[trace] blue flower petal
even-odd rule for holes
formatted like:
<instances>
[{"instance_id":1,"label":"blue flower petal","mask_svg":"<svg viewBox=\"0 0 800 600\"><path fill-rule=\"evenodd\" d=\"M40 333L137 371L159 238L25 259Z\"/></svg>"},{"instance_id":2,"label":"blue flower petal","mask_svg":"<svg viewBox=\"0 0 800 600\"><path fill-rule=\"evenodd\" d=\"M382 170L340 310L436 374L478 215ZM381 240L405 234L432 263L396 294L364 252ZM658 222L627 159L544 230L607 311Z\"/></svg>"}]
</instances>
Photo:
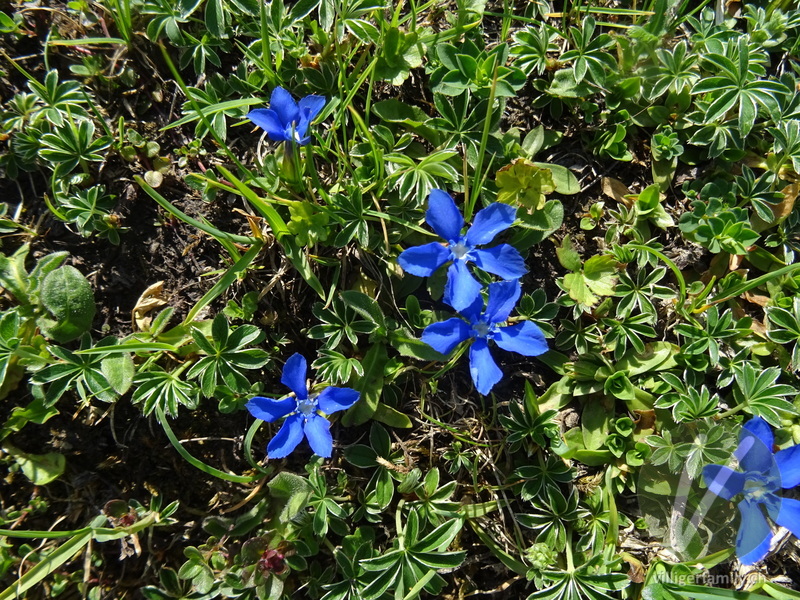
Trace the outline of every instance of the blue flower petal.
<instances>
[{"instance_id":1,"label":"blue flower petal","mask_svg":"<svg viewBox=\"0 0 800 600\"><path fill-rule=\"evenodd\" d=\"M317 398L319 408L323 412L329 415L335 412L347 409L354 405L358 400L360 395L358 391L350 388L326 387Z\"/></svg>"},{"instance_id":2,"label":"blue flower petal","mask_svg":"<svg viewBox=\"0 0 800 600\"><path fill-rule=\"evenodd\" d=\"M772 432L768 425L760 418L749 420L740 432L738 447L734 453L743 471L756 471L765 474L773 470L777 473L777 468L772 451ZM762 427L762 422L766 429Z\"/></svg>"},{"instance_id":3,"label":"blue flower petal","mask_svg":"<svg viewBox=\"0 0 800 600\"><path fill-rule=\"evenodd\" d=\"M308 395L306 380L307 366L307 361L301 354L295 353L285 363L281 378L281 382L295 393L298 400L306 399Z\"/></svg>"},{"instance_id":4,"label":"blue flower petal","mask_svg":"<svg viewBox=\"0 0 800 600\"><path fill-rule=\"evenodd\" d=\"M303 438L303 418L300 413L296 413L289 416L284 422L281 428L275 436L269 443L267 449L267 454L268 458L273 459L284 458L294 450Z\"/></svg>"},{"instance_id":5,"label":"blue flower petal","mask_svg":"<svg viewBox=\"0 0 800 600\"><path fill-rule=\"evenodd\" d=\"M506 321L511 312L516 305L521 293L521 287L518 280L507 281L491 283L488 287L488 300L485 315L490 323L500 323Z\"/></svg>"},{"instance_id":6,"label":"blue flower petal","mask_svg":"<svg viewBox=\"0 0 800 600\"><path fill-rule=\"evenodd\" d=\"M455 241L459 239L461 231L464 226L464 221L462 215L458 210L452 197L441 189L433 189L430 193L428 200L428 209L426 212L426 221L434 230L439 236L448 241Z\"/></svg>"},{"instance_id":7,"label":"blue flower petal","mask_svg":"<svg viewBox=\"0 0 800 600\"><path fill-rule=\"evenodd\" d=\"M750 565L760 561L765 557L769 549L772 532L758 504L743 499L738 505L741 517L741 521L736 541L736 555L744 565Z\"/></svg>"},{"instance_id":8,"label":"blue flower petal","mask_svg":"<svg viewBox=\"0 0 800 600\"><path fill-rule=\"evenodd\" d=\"M473 277L464 261L455 261L448 269L448 275L444 293L444 301L459 312L466 309L475 303L476 298L480 298L481 284Z\"/></svg>"},{"instance_id":9,"label":"blue flower petal","mask_svg":"<svg viewBox=\"0 0 800 600\"><path fill-rule=\"evenodd\" d=\"M450 251L444 246L436 242L432 242L424 245L408 248L399 255L397 260L399 265L407 272L417 276L424 277L432 275L434 271L440 267L448 261L450 257Z\"/></svg>"},{"instance_id":10,"label":"blue flower petal","mask_svg":"<svg viewBox=\"0 0 800 600\"><path fill-rule=\"evenodd\" d=\"M284 127L280 121L279 115L270 109L254 109L248 113L247 118L259 127L266 131L270 139L274 141L285 141L288 139L286 135Z\"/></svg>"},{"instance_id":11,"label":"blue flower petal","mask_svg":"<svg viewBox=\"0 0 800 600\"><path fill-rule=\"evenodd\" d=\"M287 397L278 400L264 397L254 397L246 403L245 408L256 418L268 422L273 422L278 419L287 415L296 410L296 399L291 397Z\"/></svg>"},{"instance_id":12,"label":"blue flower petal","mask_svg":"<svg viewBox=\"0 0 800 600\"><path fill-rule=\"evenodd\" d=\"M476 214L473 224L467 233L466 238L467 245L474 246L480 244L485 244L491 242L497 234L511 226L516 219L517 208L501 203L493 203Z\"/></svg>"},{"instance_id":13,"label":"blue flower petal","mask_svg":"<svg viewBox=\"0 0 800 600\"><path fill-rule=\"evenodd\" d=\"M800 445L796 445L777 452L774 457L780 472L780 486L787 490L800 484Z\"/></svg>"},{"instance_id":14,"label":"blue flower petal","mask_svg":"<svg viewBox=\"0 0 800 600\"><path fill-rule=\"evenodd\" d=\"M524 321L511 326L499 328L495 333L493 338L496 344L501 348L508 351L516 352L525 356L537 356L544 353L549 349L544 335L540 328L531 321Z\"/></svg>"},{"instance_id":15,"label":"blue flower petal","mask_svg":"<svg viewBox=\"0 0 800 600\"><path fill-rule=\"evenodd\" d=\"M277 114L284 129L293 122L297 122L301 116L297 104L290 93L282 87L276 87L273 91L271 96L269 108L273 110Z\"/></svg>"},{"instance_id":16,"label":"blue flower petal","mask_svg":"<svg viewBox=\"0 0 800 600\"><path fill-rule=\"evenodd\" d=\"M767 503L769 510L770 516L775 523L790 530L796 537L800 538L800 501L793 499L780 497L776 495L772 495L771 502Z\"/></svg>"},{"instance_id":17,"label":"blue flower petal","mask_svg":"<svg viewBox=\"0 0 800 600\"><path fill-rule=\"evenodd\" d=\"M471 328L462 319L454 317L445 321L434 323L426 327L421 337L422 341L430 346L435 350L443 354L448 354L460 343L471 337Z\"/></svg>"},{"instance_id":18,"label":"blue flower petal","mask_svg":"<svg viewBox=\"0 0 800 600\"><path fill-rule=\"evenodd\" d=\"M309 124L321 111L326 103L326 98L322 96L312 95L308 95L300 100L298 104L301 119L305 118Z\"/></svg>"},{"instance_id":19,"label":"blue flower petal","mask_svg":"<svg viewBox=\"0 0 800 600\"><path fill-rule=\"evenodd\" d=\"M314 453L322 457L328 458L331 456L333 447L332 438L330 431L331 423L323 417L313 413L308 419L304 426L304 433Z\"/></svg>"},{"instance_id":20,"label":"blue flower petal","mask_svg":"<svg viewBox=\"0 0 800 600\"><path fill-rule=\"evenodd\" d=\"M465 308L459 311L461 315L468 319L470 323L474 324L479 321L479 320L482 315L484 307L484 302L483 297L479 293L474 299L472 303Z\"/></svg>"},{"instance_id":21,"label":"blue flower petal","mask_svg":"<svg viewBox=\"0 0 800 600\"><path fill-rule=\"evenodd\" d=\"M492 388L502 377L503 373L495 362L491 354L486 340L481 338L477 338L470 348L470 373L476 388L479 393L483 395L488 395Z\"/></svg>"},{"instance_id":22,"label":"blue flower petal","mask_svg":"<svg viewBox=\"0 0 800 600\"><path fill-rule=\"evenodd\" d=\"M311 138L307 134L309 124L309 120L304 117L301 117L298 123L294 127L294 128L287 131L287 137L292 138L297 145L304 146L309 143Z\"/></svg>"},{"instance_id":23,"label":"blue flower petal","mask_svg":"<svg viewBox=\"0 0 800 600\"><path fill-rule=\"evenodd\" d=\"M745 483L747 479L746 474L733 470L725 466L717 465L708 465L703 468L703 474L704 480L710 492L727 500L731 500L735 496L743 491Z\"/></svg>"},{"instance_id":24,"label":"blue flower petal","mask_svg":"<svg viewBox=\"0 0 800 600\"><path fill-rule=\"evenodd\" d=\"M484 249L475 249L470 252L470 255L479 268L487 272L497 275L506 280L510 280L517 279L527 273L524 260L518 251L512 246L508 244L501 244L495 247Z\"/></svg>"},{"instance_id":25,"label":"blue flower petal","mask_svg":"<svg viewBox=\"0 0 800 600\"><path fill-rule=\"evenodd\" d=\"M769 424L762 417L754 417L748 421L743 425L743 429L755 435L771 453L774 443L774 438L772 430Z\"/></svg>"}]
</instances>

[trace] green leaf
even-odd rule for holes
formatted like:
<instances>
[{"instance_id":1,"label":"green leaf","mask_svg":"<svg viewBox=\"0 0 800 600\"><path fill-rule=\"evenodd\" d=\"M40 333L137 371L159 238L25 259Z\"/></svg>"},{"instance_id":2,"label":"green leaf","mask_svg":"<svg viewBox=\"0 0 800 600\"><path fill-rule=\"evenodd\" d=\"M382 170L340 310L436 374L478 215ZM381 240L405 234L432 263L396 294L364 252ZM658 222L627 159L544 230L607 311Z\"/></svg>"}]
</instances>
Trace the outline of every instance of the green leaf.
<instances>
[{"instance_id":1,"label":"green leaf","mask_svg":"<svg viewBox=\"0 0 800 600\"><path fill-rule=\"evenodd\" d=\"M385 318L377 302L372 298L361 292L351 290L347 290L340 293L343 302L361 316L370 321L379 327L378 334L382 335L386 327Z\"/></svg>"},{"instance_id":2,"label":"green leaf","mask_svg":"<svg viewBox=\"0 0 800 600\"><path fill-rule=\"evenodd\" d=\"M616 460L614 456L609 450L576 450L575 452L569 455L570 458L589 466L600 466L610 464Z\"/></svg>"},{"instance_id":3,"label":"green leaf","mask_svg":"<svg viewBox=\"0 0 800 600\"><path fill-rule=\"evenodd\" d=\"M453 519L439 526L422 539L419 540L414 546L414 552L432 552L437 551L441 552L445 550L462 529L464 522L460 519Z\"/></svg>"},{"instance_id":4,"label":"green leaf","mask_svg":"<svg viewBox=\"0 0 800 600\"><path fill-rule=\"evenodd\" d=\"M607 403L602 401L592 400L587 403L583 410L581 418L581 425L584 447L588 450L598 450L603 446L610 430L611 418L614 413L613 406L609 407Z\"/></svg>"},{"instance_id":5,"label":"green leaf","mask_svg":"<svg viewBox=\"0 0 800 600\"><path fill-rule=\"evenodd\" d=\"M789 385L776 383L781 374L779 367L770 367L757 373L752 364L748 362L742 368L737 370L735 374L736 387L734 389L734 397L739 405L745 405L746 410L752 414L761 417L775 427L780 427L782 419L787 415L798 415L797 409L784 396L797 396L797 390Z\"/></svg>"},{"instance_id":6,"label":"green leaf","mask_svg":"<svg viewBox=\"0 0 800 600\"><path fill-rule=\"evenodd\" d=\"M640 210L640 214L647 214L660 204L660 187L656 184L652 184L644 189L638 196L636 200Z\"/></svg>"},{"instance_id":7,"label":"green leaf","mask_svg":"<svg viewBox=\"0 0 800 600\"><path fill-rule=\"evenodd\" d=\"M130 355L126 353L106 358L101 361L101 371L110 385L120 396L126 393L130 388L132 384L135 371L135 367L132 359Z\"/></svg>"},{"instance_id":8,"label":"green leaf","mask_svg":"<svg viewBox=\"0 0 800 600\"><path fill-rule=\"evenodd\" d=\"M91 286L84 276L75 268L67 265L59 268L49 273L42 282L41 297L42 303L55 319L39 318L38 324L46 337L51 338L61 343L72 341L90 329L96 310L94 296Z\"/></svg>"},{"instance_id":9,"label":"green leaf","mask_svg":"<svg viewBox=\"0 0 800 600\"><path fill-rule=\"evenodd\" d=\"M593 90L591 86L584 81L577 82L574 69L570 68L568 69L559 69L554 76L551 85L547 90L547 94L561 98L587 98L593 95Z\"/></svg>"},{"instance_id":10,"label":"green leaf","mask_svg":"<svg viewBox=\"0 0 800 600\"><path fill-rule=\"evenodd\" d=\"M382 343L375 343L367 352L362 362L364 369L364 375L360 377L353 387L361 394L358 402L346 412L342 418L342 423L346 426L355 426L363 424L373 417L377 409L384 384L384 369L388 359L387 347Z\"/></svg>"},{"instance_id":11,"label":"green leaf","mask_svg":"<svg viewBox=\"0 0 800 600\"><path fill-rule=\"evenodd\" d=\"M25 407L15 407L0 430L0 439L5 438L9 433L20 431L29 421L38 424L42 424L60 412L54 407L46 407L42 399L37 398Z\"/></svg>"},{"instance_id":12,"label":"green leaf","mask_svg":"<svg viewBox=\"0 0 800 600\"><path fill-rule=\"evenodd\" d=\"M18 25L9 15L4 12L0 11L0 33L10 33L18 29Z\"/></svg>"},{"instance_id":13,"label":"green leaf","mask_svg":"<svg viewBox=\"0 0 800 600\"><path fill-rule=\"evenodd\" d=\"M528 572L528 567L517 558L509 554L494 540L493 536L488 533L482 528L477 520L468 520L468 522L475 533L481 541L500 562L512 571L523 577Z\"/></svg>"},{"instance_id":14,"label":"green leaf","mask_svg":"<svg viewBox=\"0 0 800 600\"><path fill-rule=\"evenodd\" d=\"M560 247L556 249L557 257L562 266L570 271L577 272L581 270L582 265L579 254L575 249L571 242L570 236L568 235L564 237L564 238Z\"/></svg>"},{"instance_id":15,"label":"green leaf","mask_svg":"<svg viewBox=\"0 0 800 600\"><path fill-rule=\"evenodd\" d=\"M563 280L565 288L571 298L581 305L592 306L598 302L599 298L591 292L583 274L579 272L577 273L569 273L565 275Z\"/></svg>"},{"instance_id":16,"label":"green leaf","mask_svg":"<svg viewBox=\"0 0 800 600\"><path fill-rule=\"evenodd\" d=\"M64 455L56 453L49 453L41 455L28 454L7 443L3 445L3 450L12 456L23 472L30 481L36 485L45 485L53 481L62 475L65 469L66 463Z\"/></svg>"},{"instance_id":17,"label":"green leaf","mask_svg":"<svg viewBox=\"0 0 800 600\"><path fill-rule=\"evenodd\" d=\"M687 560L694 560L700 557L704 553L706 549L695 525L679 514L671 526L671 535L673 547L679 552L679 555Z\"/></svg>"},{"instance_id":18,"label":"green leaf","mask_svg":"<svg viewBox=\"0 0 800 600\"><path fill-rule=\"evenodd\" d=\"M380 31L371 23L363 19L347 19L345 22L346 27L361 41L367 44L377 44L380 37Z\"/></svg>"},{"instance_id":19,"label":"green leaf","mask_svg":"<svg viewBox=\"0 0 800 600\"><path fill-rule=\"evenodd\" d=\"M384 510L388 507L392 500L394 493L394 483L392 478L387 469L381 468L376 473L373 479L375 482L375 495L378 505Z\"/></svg>"},{"instance_id":20,"label":"green leaf","mask_svg":"<svg viewBox=\"0 0 800 600\"><path fill-rule=\"evenodd\" d=\"M370 430L370 434L369 438L371 448L380 455L388 459L391 452L391 437L384 427L377 423L372 423Z\"/></svg>"},{"instance_id":21,"label":"green leaf","mask_svg":"<svg viewBox=\"0 0 800 600\"><path fill-rule=\"evenodd\" d=\"M794 591L774 583L770 582L766 582L762 588L767 594L776 600L800 600L800 592Z\"/></svg>"},{"instance_id":22,"label":"green leaf","mask_svg":"<svg viewBox=\"0 0 800 600\"><path fill-rule=\"evenodd\" d=\"M585 282L594 293L600 296L608 296L613 294L617 280L616 272L617 272L616 260L611 256L603 255L605 256L594 256L588 259L584 265L583 271L585 278Z\"/></svg>"},{"instance_id":23,"label":"green leaf","mask_svg":"<svg viewBox=\"0 0 800 600\"><path fill-rule=\"evenodd\" d=\"M65 542L26 572L13 584L0 593L0 600L10 600L23 597L25 592L42 582L45 578L73 558L92 538L92 532L87 528Z\"/></svg>"},{"instance_id":24,"label":"green leaf","mask_svg":"<svg viewBox=\"0 0 800 600\"><path fill-rule=\"evenodd\" d=\"M463 561L467 552L462 551L458 552L414 552L414 560L428 568L437 570L444 569L453 569L458 567Z\"/></svg>"},{"instance_id":25,"label":"green leaf","mask_svg":"<svg viewBox=\"0 0 800 600\"><path fill-rule=\"evenodd\" d=\"M615 370L625 372L629 377L652 372L671 369L678 365L674 357L680 352L680 348L676 345L665 341L659 341L646 344L644 353L636 353L633 348L623 356L621 360L616 363Z\"/></svg>"},{"instance_id":26,"label":"green leaf","mask_svg":"<svg viewBox=\"0 0 800 600\"><path fill-rule=\"evenodd\" d=\"M279 510L278 518L281 523L287 523L305 509L313 490L307 479L286 471L282 471L271 480L268 484L272 498L277 501L276 503Z\"/></svg>"},{"instance_id":27,"label":"green leaf","mask_svg":"<svg viewBox=\"0 0 800 600\"><path fill-rule=\"evenodd\" d=\"M541 169L545 169L549 171L556 191L560 194L569 195L577 194L580 190L580 185L575 175L567 168L561 165L538 162L531 163Z\"/></svg>"},{"instance_id":28,"label":"green leaf","mask_svg":"<svg viewBox=\"0 0 800 600\"><path fill-rule=\"evenodd\" d=\"M288 231L293 234L300 245L307 246L326 241L329 234L329 218L328 213L320 209L319 205L306 201L289 201L290 220L287 224Z\"/></svg>"},{"instance_id":29,"label":"green leaf","mask_svg":"<svg viewBox=\"0 0 800 600\"><path fill-rule=\"evenodd\" d=\"M375 450L368 446L361 444L355 444L344 448L343 453L345 460L356 467L363 468L370 468L378 465L376 459L378 455Z\"/></svg>"},{"instance_id":30,"label":"green leaf","mask_svg":"<svg viewBox=\"0 0 800 600\"><path fill-rule=\"evenodd\" d=\"M511 164L499 170L496 176L496 183L498 187L497 201L515 206L519 205L527 209L528 213L532 213L543 208L546 201L546 195L556 190L551 170L546 168L541 168L524 159L520 158L514 160Z\"/></svg>"},{"instance_id":31,"label":"green leaf","mask_svg":"<svg viewBox=\"0 0 800 600\"><path fill-rule=\"evenodd\" d=\"M298 272L312 289L317 292L321 299L326 299L326 293L321 283L313 271L307 256L303 248L296 243L291 237L283 236L280 241L285 253L287 257Z\"/></svg>"},{"instance_id":32,"label":"green leaf","mask_svg":"<svg viewBox=\"0 0 800 600\"><path fill-rule=\"evenodd\" d=\"M225 37L226 29L226 9L223 5L222 0L207 0L205 12L205 24L208 30L214 37L219 38Z\"/></svg>"},{"instance_id":33,"label":"green leaf","mask_svg":"<svg viewBox=\"0 0 800 600\"><path fill-rule=\"evenodd\" d=\"M391 123L399 123L414 128L422 126L431 119L420 107L408 104L396 99L387 99L375 103L372 108L372 112L384 121Z\"/></svg>"},{"instance_id":34,"label":"green leaf","mask_svg":"<svg viewBox=\"0 0 800 600\"><path fill-rule=\"evenodd\" d=\"M558 200L551 200L546 202L542 209L536 211L532 214L525 212L518 213L518 225L515 229L510 243L519 250L523 250L541 242L561 227L564 217L564 211L562 203Z\"/></svg>"},{"instance_id":35,"label":"green leaf","mask_svg":"<svg viewBox=\"0 0 800 600\"><path fill-rule=\"evenodd\" d=\"M409 335L398 329L391 332L389 339L390 345L403 356L414 358L425 361L446 362L447 358L420 340Z\"/></svg>"},{"instance_id":36,"label":"green leaf","mask_svg":"<svg viewBox=\"0 0 800 600\"><path fill-rule=\"evenodd\" d=\"M395 428L407 429L412 427L412 422L408 416L385 404L379 402L372 417L375 420Z\"/></svg>"},{"instance_id":37,"label":"green leaf","mask_svg":"<svg viewBox=\"0 0 800 600\"><path fill-rule=\"evenodd\" d=\"M416 32L404 32L394 25L384 32L384 42L380 49L380 53L375 64L374 72L376 77L384 80L391 81L393 85L401 85L409 75L411 69L421 66L424 49L420 43Z\"/></svg>"},{"instance_id":38,"label":"green leaf","mask_svg":"<svg viewBox=\"0 0 800 600\"><path fill-rule=\"evenodd\" d=\"M308 15L320 4L320 0L300 0L291 6L288 17L292 23L299 21Z\"/></svg>"}]
</instances>

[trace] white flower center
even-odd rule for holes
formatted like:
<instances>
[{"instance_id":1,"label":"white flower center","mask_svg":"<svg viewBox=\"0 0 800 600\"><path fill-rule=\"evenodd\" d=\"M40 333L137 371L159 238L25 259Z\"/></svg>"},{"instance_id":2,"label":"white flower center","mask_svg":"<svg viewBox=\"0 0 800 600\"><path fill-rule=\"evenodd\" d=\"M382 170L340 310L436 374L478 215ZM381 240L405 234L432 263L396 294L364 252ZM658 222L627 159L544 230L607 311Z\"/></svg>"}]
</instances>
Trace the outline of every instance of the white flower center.
<instances>
[{"instance_id":1,"label":"white flower center","mask_svg":"<svg viewBox=\"0 0 800 600\"><path fill-rule=\"evenodd\" d=\"M487 322L483 321L478 321L477 323L473 324L472 328L478 337L482 338L486 337L492 328Z\"/></svg>"},{"instance_id":2,"label":"white flower center","mask_svg":"<svg viewBox=\"0 0 800 600\"><path fill-rule=\"evenodd\" d=\"M746 498L753 501L762 501L767 496L772 494L774 492L769 488L771 487L772 479L762 475L757 475L751 478L748 478L745 482L743 493Z\"/></svg>"},{"instance_id":3,"label":"white flower center","mask_svg":"<svg viewBox=\"0 0 800 600\"><path fill-rule=\"evenodd\" d=\"M452 253L455 260L460 260L464 258L468 253L472 249L463 242L464 241L459 240L456 244L451 244L450 249Z\"/></svg>"},{"instance_id":4,"label":"white flower center","mask_svg":"<svg viewBox=\"0 0 800 600\"><path fill-rule=\"evenodd\" d=\"M307 399L303 400L297 400L297 410L305 417L309 417L315 412L317 407L317 403L316 399Z\"/></svg>"}]
</instances>

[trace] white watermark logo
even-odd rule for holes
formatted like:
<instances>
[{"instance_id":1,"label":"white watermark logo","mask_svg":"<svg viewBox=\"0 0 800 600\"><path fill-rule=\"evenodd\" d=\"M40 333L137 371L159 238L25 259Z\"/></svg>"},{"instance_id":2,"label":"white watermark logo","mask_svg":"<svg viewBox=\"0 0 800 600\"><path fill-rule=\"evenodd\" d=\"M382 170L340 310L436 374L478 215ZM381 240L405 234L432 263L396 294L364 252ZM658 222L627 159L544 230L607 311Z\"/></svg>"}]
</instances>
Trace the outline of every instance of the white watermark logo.
<instances>
[{"instance_id":1,"label":"white watermark logo","mask_svg":"<svg viewBox=\"0 0 800 600\"><path fill-rule=\"evenodd\" d=\"M733 546L737 532L734 526L738 513L732 503L720 497L708 488L703 476L703 469L711 464L727 465L733 468L738 464L734 456L739 429L721 424L697 421L690 424L679 424L668 432L663 432L649 462L641 468L637 490L642 519L650 536L662 543L664 549L677 562L692 561Z\"/></svg>"}]
</instances>

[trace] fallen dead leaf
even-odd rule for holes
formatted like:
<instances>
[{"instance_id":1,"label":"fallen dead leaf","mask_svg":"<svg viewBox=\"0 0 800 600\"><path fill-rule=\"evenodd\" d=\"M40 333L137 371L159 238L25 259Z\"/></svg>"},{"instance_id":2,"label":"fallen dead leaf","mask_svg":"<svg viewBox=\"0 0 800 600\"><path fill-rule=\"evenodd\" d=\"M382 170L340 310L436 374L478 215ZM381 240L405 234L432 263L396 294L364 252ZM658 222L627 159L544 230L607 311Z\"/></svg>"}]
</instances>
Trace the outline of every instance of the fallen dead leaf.
<instances>
[{"instance_id":1,"label":"fallen dead leaf","mask_svg":"<svg viewBox=\"0 0 800 600\"><path fill-rule=\"evenodd\" d=\"M744 299L751 303L755 304L762 307L766 307L770 304L771 300L768 296L757 294L752 294L748 291L743 294Z\"/></svg>"},{"instance_id":2,"label":"fallen dead leaf","mask_svg":"<svg viewBox=\"0 0 800 600\"><path fill-rule=\"evenodd\" d=\"M774 217L774 225L784 220L793 210L798 194L800 194L800 183L791 183L783 188L781 192L783 195L783 200L777 204L771 207Z\"/></svg>"},{"instance_id":3,"label":"fallen dead leaf","mask_svg":"<svg viewBox=\"0 0 800 600\"><path fill-rule=\"evenodd\" d=\"M764 221L756 215L753 216L752 220L753 229L759 233L785 220L793 210L798 194L800 194L800 182L794 182L786 186L780 191L783 197L781 201L773 205L768 205L773 216L769 222Z\"/></svg>"},{"instance_id":4,"label":"fallen dead leaf","mask_svg":"<svg viewBox=\"0 0 800 600\"><path fill-rule=\"evenodd\" d=\"M262 240L264 239L264 235L262 229L263 219L259 216L250 214L240 209L234 209L234 211L242 215L247 219L251 232L255 238Z\"/></svg>"},{"instance_id":5,"label":"fallen dead leaf","mask_svg":"<svg viewBox=\"0 0 800 600\"><path fill-rule=\"evenodd\" d=\"M634 422L636 426L637 432L641 432L643 430L654 430L656 418L656 414L654 410L635 410L634 412L637 416Z\"/></svg>"},{"instance_id":6,"label":"fallen dead leaf","mask_svg":"<svg viewBox=\"0 0 800 600\"><path fill-rule=\"evenodd\" d=\"M603 177L601 181L602 190L605 194L618 202L623 204L627 207L632 206L633 200L627 196L633 195L629 188L623 183L615 178L607 177Z\"/></svg>"},{"instance_id":7,"label":"fallen dead leaf","mask_svg":"<svg viewBox=\"0 0 800 600\"><path fill-rule=\"evenodd\" d=\"M763 338L766 338L767 330L763 322L757 319L753 319L751 326L751 330Z\"/></svg>"},{"instance_id":8,"label":"fallen dead leaf","mask_svg":"<svg viewBox=\"0 0 800 600\"><path fill-rule=\"evenodd\" d=\"M168 303L163 297L163 290L164 282L160 281L151 285L142 293L132 311L132 327L134 331L147 331L153 319L147 315L154 310L162 307Z\"/></svg>"}]
</instances>

